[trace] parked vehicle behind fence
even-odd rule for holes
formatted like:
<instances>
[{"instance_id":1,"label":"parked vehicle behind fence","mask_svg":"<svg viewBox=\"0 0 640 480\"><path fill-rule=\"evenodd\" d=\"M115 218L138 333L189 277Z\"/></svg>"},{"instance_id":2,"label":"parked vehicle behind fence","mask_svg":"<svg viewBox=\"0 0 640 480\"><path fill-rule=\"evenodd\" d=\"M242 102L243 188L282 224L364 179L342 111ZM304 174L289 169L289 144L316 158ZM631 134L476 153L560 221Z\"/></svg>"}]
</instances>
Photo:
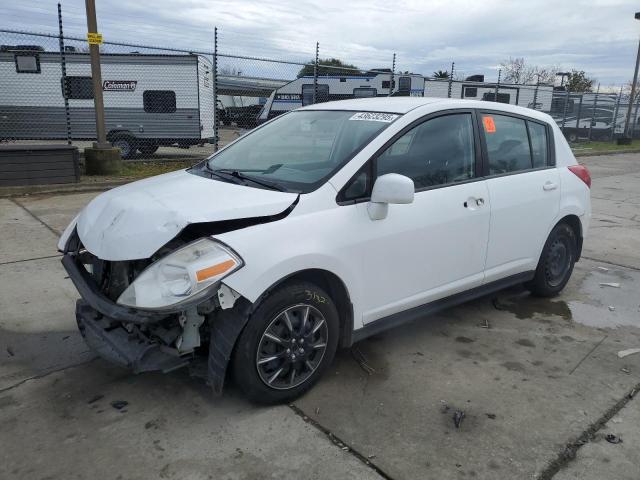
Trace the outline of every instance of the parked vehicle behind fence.
<instances>
[{"instance_id":1,"label":"parked vehicle behind fence","mask_svg":"<svg viewBox=\"0 0 640 480\"><path fill-rule=\"evenodd\" d=\"M64 265L82 298L77 302L76 317L85 340L100 356L138 372L193 367L194 372L204 371L215 392L220 393L229 369L250 400L266 403L289 401L307 391L331 365L336 349L449 306L523 282L535 295L554 296L564 288L580 255L590 218L589 172L578 164L557 125L547 114L510 105L477 101L403 97L350 100L312 105L282 115L243 136L195 167L126 185L97 196L72 222L59 240Z\"/></svg>"},{"instance_id":2,"label":"parked vehicle behind fence","mask_svg":"<svg viewBox=\"0 0 640 480\"><path fill-rule=\"evenodd\" d=\"M137 152L150 156L161 145L189 146L213 141L214 129L213 89L211 63L207 58L197 55L102 54L101 61L107 140L120 149L123 158L133 158ZM74 140L95 140L96 136L92 79L89 54L66 52L66 81L63 81L60 53L5 45L0 55L0 140L63 140L69 136ZM65 91L69 107L68 132L64 98Z\"/></svg>"}]
</instances>

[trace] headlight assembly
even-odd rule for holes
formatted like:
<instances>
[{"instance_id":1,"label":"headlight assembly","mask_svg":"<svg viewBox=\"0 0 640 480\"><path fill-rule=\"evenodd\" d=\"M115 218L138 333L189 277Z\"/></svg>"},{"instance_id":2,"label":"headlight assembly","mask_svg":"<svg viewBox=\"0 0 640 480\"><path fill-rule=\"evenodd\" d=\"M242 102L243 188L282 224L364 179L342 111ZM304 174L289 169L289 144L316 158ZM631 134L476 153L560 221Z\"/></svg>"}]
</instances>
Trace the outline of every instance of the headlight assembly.
<instances>
[{"instance_id":1,"label":"headlight assembly","mask_svg":"<svg viewBox=\"0 0 640 480\"><path fill-rule=\"evenodd\" d=\"M168 307L205 297L208 292L208 288L243 265L242 259L230 249L224 245L209 238L204 238L185 246L166 256L147 267L128 287L117 300L119 304L138 308L159 309Z\"/></svg>"}]
</instances>

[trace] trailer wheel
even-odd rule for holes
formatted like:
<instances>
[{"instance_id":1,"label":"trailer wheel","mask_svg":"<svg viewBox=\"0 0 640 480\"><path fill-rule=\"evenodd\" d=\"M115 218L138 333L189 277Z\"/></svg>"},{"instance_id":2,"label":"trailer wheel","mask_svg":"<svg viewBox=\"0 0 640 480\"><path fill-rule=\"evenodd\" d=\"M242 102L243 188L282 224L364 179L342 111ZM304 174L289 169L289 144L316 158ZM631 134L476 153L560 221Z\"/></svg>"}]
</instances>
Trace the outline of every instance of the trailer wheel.
<instances>
[{"instance_id":1,"label":"trailer wheel","mask_svg":"<svg viewBox=\"0 0 640 480\"><path fill-rule=\"evenodd\" d=\"M144 157L148 157L155 153L158 149L159 147L160 146L151 144L148 144L144 145L139 145L138 149Z\"/></svg>"},{"instance_id":2,"label":"trailer wheel","mask_svg":"<svg viewBox=\"0 0 640 480\"><path fill-rule=\"evenodd\" d=\"M577 142L578 138L578 134L573 132L567 134L567 139L569 143L573 143Z\"/></svg>"},{"instance_id":3,"label":"trailer wheel","mask_svg":"<svg viewBox=\"0 0 640 480\"><path fill-rule=\"evenodd\" d=\"M119 135L114 137L111 143L114 148L119 148L121 152L121 157L124 159L129 159L134 157L137 150L136 142L134 137L127 135Z\"/></svg>"}]
</instances>

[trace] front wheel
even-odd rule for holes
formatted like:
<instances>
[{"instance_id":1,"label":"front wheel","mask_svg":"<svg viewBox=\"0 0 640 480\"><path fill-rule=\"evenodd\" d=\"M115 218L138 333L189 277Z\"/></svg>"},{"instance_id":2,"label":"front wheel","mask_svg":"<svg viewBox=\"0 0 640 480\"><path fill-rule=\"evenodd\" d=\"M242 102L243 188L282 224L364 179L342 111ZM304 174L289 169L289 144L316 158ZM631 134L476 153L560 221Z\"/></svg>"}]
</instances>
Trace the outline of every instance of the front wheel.
<instances>
[{"instance_id":1,"label":"front wheel","mask_svg":"<svg viewBox=\"0 0 640 480\"><path fill-rule=\"evenodd\" d=\"M296 282L280 287L265 298L254 312L238 340L232 359L234 376L237 384L250 400L257 403L270 404L290 401L310 389L332 362L337 347L339 326L338 314L334 303L327 293L312 283Z\"/></svg>"},{"instance_id":2,"label":"front wheel","mask_svg":"<svg viewBox=\"0 0 640 480\"><path fill-rule=\"evenodd\" d=\"M561 292L571 276L577 256L577 239L574 230L568 225L564 223L560 223L554 227L549 236L543 249L535 274L534 279L525 286L534 294L539 296L548 297L554 296Z\"/></svg>"}]
</instances>

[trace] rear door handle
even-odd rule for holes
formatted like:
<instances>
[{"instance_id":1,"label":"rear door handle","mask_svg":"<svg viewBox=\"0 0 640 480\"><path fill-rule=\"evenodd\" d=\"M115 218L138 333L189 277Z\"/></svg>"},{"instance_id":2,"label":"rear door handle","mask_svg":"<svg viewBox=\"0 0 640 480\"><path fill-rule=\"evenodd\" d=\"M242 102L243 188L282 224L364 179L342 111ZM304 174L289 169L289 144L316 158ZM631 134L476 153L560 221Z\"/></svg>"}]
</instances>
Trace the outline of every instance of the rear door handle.
<instances>
[{"instance_id":1,"label":"rear door handle","mask_svg":"<svg viewBox=\"0 0 640 480\"><path fill-rule=\"evenodd\" d=\"M558 185L556 183L550 182L546 182L543 186L543 190L547 191L551 191L556 189Z\"/></svg>"}]
</instances>

